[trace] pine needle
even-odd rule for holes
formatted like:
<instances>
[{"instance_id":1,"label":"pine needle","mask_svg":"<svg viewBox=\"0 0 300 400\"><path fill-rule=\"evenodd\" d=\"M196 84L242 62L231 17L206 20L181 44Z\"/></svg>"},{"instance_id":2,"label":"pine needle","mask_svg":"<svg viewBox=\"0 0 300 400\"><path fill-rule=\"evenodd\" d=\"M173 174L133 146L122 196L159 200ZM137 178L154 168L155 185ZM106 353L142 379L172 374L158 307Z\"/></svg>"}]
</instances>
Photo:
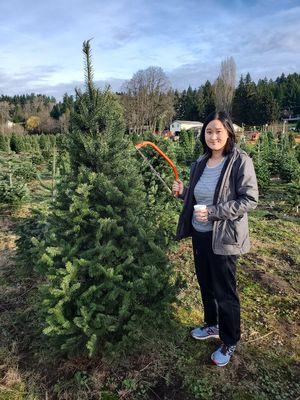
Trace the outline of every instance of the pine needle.
<instances>
[{"instance_id":1,"label":"pine needle","mask_svg":"<svg viewBox=\"0 0 300 400\"><path fill-rule=\"evenodd\" d=\"M89 39L89 40L83 42L83 49L85 65L84 71L85 69L85 79L86 89L91 99L93 99L94 91L94 86L93 81L94 75L93 71L92 62L91 52L90 41L93 39Z\"/></svg>"}]
</instances>

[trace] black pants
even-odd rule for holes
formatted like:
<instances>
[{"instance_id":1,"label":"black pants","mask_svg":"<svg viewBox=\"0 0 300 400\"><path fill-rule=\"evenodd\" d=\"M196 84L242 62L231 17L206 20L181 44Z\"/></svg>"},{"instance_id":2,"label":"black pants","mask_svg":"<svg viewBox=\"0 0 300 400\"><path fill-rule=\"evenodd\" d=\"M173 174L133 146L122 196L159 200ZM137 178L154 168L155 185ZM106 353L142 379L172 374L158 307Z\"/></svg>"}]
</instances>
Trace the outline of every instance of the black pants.
<instances>
[{"instance_id":1,"label":"black pants","mask_svg":"<svg viewBox=\"0 0 300 400\"><path fill-rule=\"evenodd\" d=\"M219 324L219 335L224 344L229 346L237 343L240 339L240 304L238 295L236 289L236 263L238 256L232 255L227 256L214 254L212 248L212 231L206 232L198 232L193 228L192 240L196 273L200 287L204 310L204 320L209 325L214 325Z\"/></svg>"}]
</instances>

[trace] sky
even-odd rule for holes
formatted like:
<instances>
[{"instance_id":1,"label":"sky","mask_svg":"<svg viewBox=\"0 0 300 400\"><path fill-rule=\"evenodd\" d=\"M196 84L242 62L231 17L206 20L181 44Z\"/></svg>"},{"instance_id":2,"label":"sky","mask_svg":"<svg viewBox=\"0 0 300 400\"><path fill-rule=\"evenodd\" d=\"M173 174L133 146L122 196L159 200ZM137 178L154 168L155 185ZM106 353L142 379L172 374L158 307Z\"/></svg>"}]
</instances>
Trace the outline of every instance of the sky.
<instances>
[{"instance_id":1,"label":"sky","mask_svg":"<svg viewBox=\"0 0 300 400\"><path fill-rule=\"evenodd\" d=\"M83 41L91 38L95 82L101 87L109 83L114 91L121 90L123 84L139 70L154 66L163 68L173 88L184 90L190 86L197 88L208 80L212 82L217 78L221 61L228 57L233 57L237 67L237 84L240 75L249 72L255 81L265 77L274 79L282 73L300 73L300 0L264 0L260 1L224 0L201 1L196 0L52 0L48 2L32 0L0 0L0 94L44 93L60 99L64 93L74 94L74 88L81 86L84 77L82 47Z\"/></svg>"}]
</instances>

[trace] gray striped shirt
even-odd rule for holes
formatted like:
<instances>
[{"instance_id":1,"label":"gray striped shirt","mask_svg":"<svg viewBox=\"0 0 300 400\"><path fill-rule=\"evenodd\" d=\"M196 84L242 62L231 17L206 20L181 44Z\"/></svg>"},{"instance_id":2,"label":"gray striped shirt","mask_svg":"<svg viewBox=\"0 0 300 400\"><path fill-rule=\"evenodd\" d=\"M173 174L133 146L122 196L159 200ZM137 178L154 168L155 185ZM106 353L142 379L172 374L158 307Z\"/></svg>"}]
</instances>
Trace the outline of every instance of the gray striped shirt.
<instances>
[{"instance_id":1,"label":"gray striped shirt","mask_svg":"<svg viewBox=\"0 0 300 400\"><path fill-rule=\"evenodd\" d=\"M194 189L194 195L196 200L196 204L211 205L213 204L213 200L216 187L222 169L224 164L227 157L225 157L220 163L213 167L206 166L201 176ZM203 232L211 231L213 228L212 221L203 222L197 221L195 217L195 212L193 212L192 223L193 227L198 231Z\"/></svg>"}]
</instances>

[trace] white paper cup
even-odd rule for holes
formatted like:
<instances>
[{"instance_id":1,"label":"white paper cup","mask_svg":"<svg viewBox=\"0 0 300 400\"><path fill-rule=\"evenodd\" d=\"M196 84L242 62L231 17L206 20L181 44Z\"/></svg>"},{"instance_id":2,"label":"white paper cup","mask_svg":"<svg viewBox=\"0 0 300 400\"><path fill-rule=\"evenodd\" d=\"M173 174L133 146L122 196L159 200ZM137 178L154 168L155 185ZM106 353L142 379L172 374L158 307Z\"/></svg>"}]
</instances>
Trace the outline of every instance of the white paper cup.
<instances>
[{"instance_id":1,"label":"white paper cup","mask_svg":"<svg viewBox=\"0 0 300 400\"><path fill-rule=\"evenodd\" d=\"M194 205L194 210L198 211L202 211L206 210L206 205L196 204L198 205Z\"/></svg>"}]
</instances>

